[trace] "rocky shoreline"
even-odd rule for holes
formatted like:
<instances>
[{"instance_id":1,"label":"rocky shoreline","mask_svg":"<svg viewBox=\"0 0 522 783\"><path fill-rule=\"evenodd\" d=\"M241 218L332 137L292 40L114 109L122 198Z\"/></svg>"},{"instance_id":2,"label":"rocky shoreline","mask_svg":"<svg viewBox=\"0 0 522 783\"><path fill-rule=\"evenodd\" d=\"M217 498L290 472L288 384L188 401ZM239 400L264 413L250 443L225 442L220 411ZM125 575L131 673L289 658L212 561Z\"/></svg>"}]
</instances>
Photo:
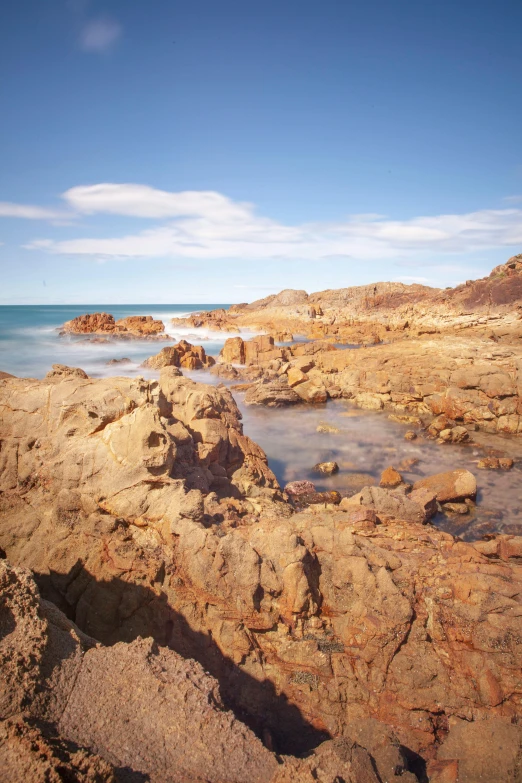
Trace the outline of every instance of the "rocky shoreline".
<instances>
[{"instance_id":1,"label":"rocky shoreline","mask_svg":"<svg viewBox=\"0 0 522 783\"><path fill-rule=\"evenodd\" d=\"M205 369L245 391L245 405L317 405L340 397L370 410L386 410L410 427L410 437L432 437L444 448L486 434L518 437L522 413L518 307L522 260L517 256L486 279L446 292L388 284L314 295L289 291L255 304L184 319L194 327L220 324L223 332L264 323L270 335L228 338L217 361L186 341L165 348L145 362L160 378L89 378L84 371L57 364L43 381L0 375L0 547L7 560L0 562L0 764L14 780L76 780L236 783L431 781L435 783L518 782L522 773L522 535L492 534L469 544L429 524L441 505L463 514L477 494L476 476L460 467L408 483L397 469L384 470L379 484L350 493L318 492L308 480L280 487L263 450L243 432L240 412L230 389L184 378L180 369ZM127 319L125 324L95 314L68 323L65 333L168 339L160 321ZM372 347L342 350L338 339L368 334L375 331ZM463 305L474 300L475 322L462 333ZM319 336L323 339L281 346L291 332ZM501 454L480 467L509 470L514 462ZM319 472L335 472L335 463L316 466ZM418 333L437 324L441 333Z\"/></svg>"}]
</instances>

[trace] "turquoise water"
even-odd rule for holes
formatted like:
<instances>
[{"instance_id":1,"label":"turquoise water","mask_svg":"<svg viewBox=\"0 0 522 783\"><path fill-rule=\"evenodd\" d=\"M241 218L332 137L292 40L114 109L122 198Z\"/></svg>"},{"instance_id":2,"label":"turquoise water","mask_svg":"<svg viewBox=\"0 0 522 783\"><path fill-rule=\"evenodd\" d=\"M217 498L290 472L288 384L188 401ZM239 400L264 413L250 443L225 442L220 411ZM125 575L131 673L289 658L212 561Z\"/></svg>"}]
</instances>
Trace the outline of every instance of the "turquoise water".
<instances>
[{"instance_id":1,"label":"turquoise water","mask_svg":"<svg viewBox=\"0 0 522 783\"><path fill-rule=\"evenodd\" d=\"M219 352L227 335L213 333L203 329L174 329L169 322L171 318L185 316L193 312L230 306L214 303L180 305L68 305L0 306L0 370L19 376L41 378L49 371L53 363L58 363L81 367L91 376L131 374L137 373L143 360L159 351L163 344L144 341L116 341L105 344L94 344L83 337L59 337L59 329L64 322L85 313L104 312L112 314L116 319L134 315L150 315L163 321L167 331L172 340L172 344L182 338L204 346L207 353L213 355ZM129 364L107 366L108 360L126 358L131 360ZM198 339L189 339L192 334Z\"/></svg>"}]
</instances>

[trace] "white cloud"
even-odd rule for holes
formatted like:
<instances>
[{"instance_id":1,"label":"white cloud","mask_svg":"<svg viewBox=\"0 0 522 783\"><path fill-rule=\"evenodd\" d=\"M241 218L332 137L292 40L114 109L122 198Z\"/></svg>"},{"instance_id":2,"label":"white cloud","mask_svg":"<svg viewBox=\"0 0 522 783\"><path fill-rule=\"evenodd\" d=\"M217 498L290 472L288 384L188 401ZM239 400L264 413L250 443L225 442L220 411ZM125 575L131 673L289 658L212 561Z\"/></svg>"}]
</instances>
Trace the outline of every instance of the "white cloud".
<instances>
[{"instance_id":1,"label":"white cloud","mask_svg":"<svg viewBox=\"0 0 522 783\"><path fill-rule=\"evenodd\" d=\"M103 183L72 188L61 195L68 209L62 211L0 201L0 216L50 220L59 225L81 215L111 214L154 221L150 228L125 235L106 238L80 237L63 241L37 239L24 247L58 254L90 256L101 259L133 257L137 258L248 259L312 260L323 263L335 260L395 259L399 266L421 266L429 262L429 255L454 254L522 245L522 208L513 207L496 210L482 210L470 213L415 217L404 220L393 220L377 214L349 215L342 221L286 225L258 214L252 204L234 201L221 193L210 191L169 192L143 185Z\"/></svg>"},{"instance_id":2,"label":"white cloud","mask_svg":"<svg viewBox=\"0 0 522 783\"><path fill-rule=\"evenodd\" d=\"M121 27L116 21L109 18L97 18L86 23L81 32L80 39L80 46L86 51L104 51L111 47L121 35Z\"/></svg>"},{"instance_id":3,"label":"white cloud","mask_svg":"<svg viewBox=\"0 0 522 783\"><path fill-rule=\"evenodd\" d=\"M61 220L71 216L70 214L62 211L48 209L37 206L19 204L8 202L0 202L0 217L5 217L20 218L34 220Z\"/></svg>"},{"instance_id":4,"label":"white cloud","mask_svg":"<svg viewBox=\"0 0 522 783\"><path fill-rule=\"evenodd\" d=\"M514 208L475 211L471 213L416 217L399 221L372 214L347 216L344 221L286 225L257 214L252 204L234 201L218 192L206 191L169 192L142 185L105 183L96 185L74 187L62 195L73 212L87 214L105 213L161 221L152 227L132 234L110 238L80 238L64 241L46 241L46 249L52 253L101 257L155 257L215 259L308 259L320 261L337 258L372 259L407 258L423 252L450 253L474 252L480 249L522 244L522 210ZM42 249L42 242L32 242L29 247Z\"/></svg>"}]
</instances>

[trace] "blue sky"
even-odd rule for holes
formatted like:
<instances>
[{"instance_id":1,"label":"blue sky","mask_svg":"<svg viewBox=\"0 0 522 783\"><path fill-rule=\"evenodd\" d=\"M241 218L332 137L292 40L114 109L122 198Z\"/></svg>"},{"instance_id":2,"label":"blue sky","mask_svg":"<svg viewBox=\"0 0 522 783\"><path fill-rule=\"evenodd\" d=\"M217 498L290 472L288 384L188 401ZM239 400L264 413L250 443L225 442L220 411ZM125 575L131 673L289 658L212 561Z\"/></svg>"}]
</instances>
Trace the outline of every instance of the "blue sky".
<instances>
[{"instance_id":1,"label":"blue sky","mask_svg":"<svg viewBox=\"0 0 522 783\"><path fill-rule=\"evenodd\" d=\"M3 4L0 14L0 262L2 269L1 303L65 303L249 301L287 287L318 290L386 279L446 286L481 275L522 249L522 2L516 1L322 0L152 0L21 0Z\"/></svg>"}]
</instances>

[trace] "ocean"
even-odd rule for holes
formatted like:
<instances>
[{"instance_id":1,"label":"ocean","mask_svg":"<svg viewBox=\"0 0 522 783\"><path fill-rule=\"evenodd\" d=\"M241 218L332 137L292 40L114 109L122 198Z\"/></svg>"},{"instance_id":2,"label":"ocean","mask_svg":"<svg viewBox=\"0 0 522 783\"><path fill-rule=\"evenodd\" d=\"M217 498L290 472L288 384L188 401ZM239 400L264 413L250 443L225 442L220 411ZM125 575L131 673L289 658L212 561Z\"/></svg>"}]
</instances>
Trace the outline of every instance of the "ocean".
<instances>
[{"instance_id":1,"label":"ocean","mask_svg":"<svg viewBox=\"0 0 522 783\"><path fill-rule=\"evenodd\" d=\"M207 353L213 355L218 353L228 335L203 329L173 329L169 320L174 317L184 317L194 312L219 308L229 308L228 304L209 303L205 304L139 305L40 305L0 306L0 370L17 376L41 378L50 370L53 362L82 368L91 376L144 374L139 365L148 357L158 352L167 343L126 340L102 344L94 343L80 336L60 337L59 330L63 323L84 313L105 312L110 313L117 319L134 315L150 315L163 321L167 332L174 342L184 338L194 343L203 345ZM126 358L131 360L128 365L107 365L108 360Z\"/></svg>"}]
</instances>

